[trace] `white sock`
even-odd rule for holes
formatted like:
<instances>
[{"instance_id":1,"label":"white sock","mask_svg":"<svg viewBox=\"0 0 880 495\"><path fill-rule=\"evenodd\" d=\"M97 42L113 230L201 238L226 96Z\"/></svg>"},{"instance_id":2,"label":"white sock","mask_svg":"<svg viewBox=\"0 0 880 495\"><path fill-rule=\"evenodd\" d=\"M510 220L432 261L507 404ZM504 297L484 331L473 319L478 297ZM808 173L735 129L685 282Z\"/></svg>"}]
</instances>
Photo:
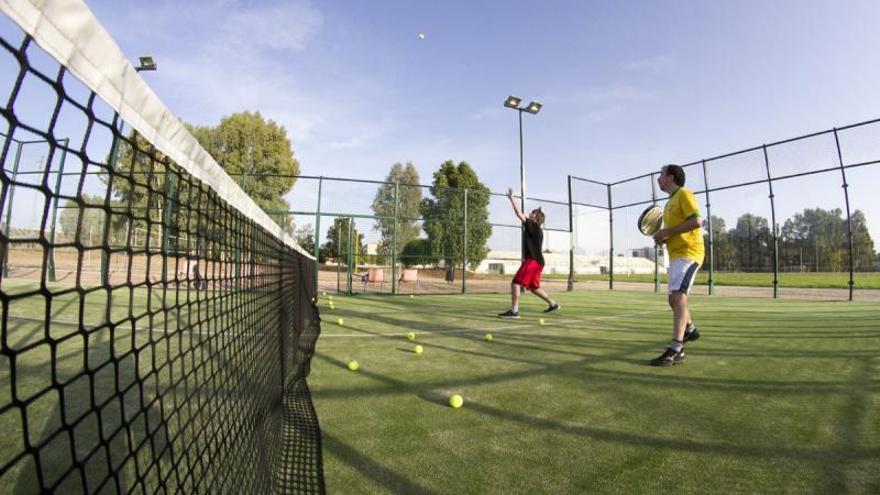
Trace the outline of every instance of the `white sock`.
<instances>
[{"instance_id":1,"label":"white sock","mask_svg":"<svg viewBox=\"0 0 880 495\"><path fill-rule=\"evenodd\" d=\"M683 342L679 341L673 339L668 346L668 348L676 352L680 352L683 348Z\"/></svg>"},{"instance_id":2,"label":"white sock","mask_svg":"<svg viewBox=\"0 0 880 495\"><path fill-rule=\"evenodd\" d=\"M511 311L515 313L517 313L519 309L518 306L519 305L514 305L511 307Z\"/></svg>"}]
</instances>

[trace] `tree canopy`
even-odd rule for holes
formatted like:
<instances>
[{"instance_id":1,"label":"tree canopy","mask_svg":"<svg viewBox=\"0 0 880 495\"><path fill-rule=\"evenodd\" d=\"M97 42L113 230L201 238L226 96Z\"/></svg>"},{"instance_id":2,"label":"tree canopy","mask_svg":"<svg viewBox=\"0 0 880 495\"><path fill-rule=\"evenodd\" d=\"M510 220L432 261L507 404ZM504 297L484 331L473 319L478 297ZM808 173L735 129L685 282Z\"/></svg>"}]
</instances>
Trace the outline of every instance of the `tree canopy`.
<instances>
[{"instance_id":1,"label":"tree canopy","mask_svg":"<svg viewBox=\"0 0 880 495\"><path fill-rule=\"evenodd\" d=\"M382 234L382 239L379 249L380 254L390 254L394 234L395 198L395 190L397 195L397 219L396 244L398 253L412 240L418 237L421 229L418 222L422 197L421 187L417 186L419 182L419 175L413 164L408 162L405 166L400 163L393 164L385 181L378 189L372 204L372 209L375 215L388 218L377 218L375 228Z\"/></svg>"},{"instance_id":2,"label":"tree canopy","mask_svg":"<svg viewBox=\"0 0 880 495\"><path fill-rule=\"evenodd\" d=\"M487 241L491 234L492 228L488 220L489 190L480 180L473 168L466 162L461 162L457 165L451 160L443 163L433 175L433 180L430 190L432 197L423 199L420 208L424 221L424 229L429 238L434 252L445 262L446 266L460 265L463 261L465 229L465 189L467 189L467 263L471 269L475 269L488 253Z\"/></svg>"}]
</instances>

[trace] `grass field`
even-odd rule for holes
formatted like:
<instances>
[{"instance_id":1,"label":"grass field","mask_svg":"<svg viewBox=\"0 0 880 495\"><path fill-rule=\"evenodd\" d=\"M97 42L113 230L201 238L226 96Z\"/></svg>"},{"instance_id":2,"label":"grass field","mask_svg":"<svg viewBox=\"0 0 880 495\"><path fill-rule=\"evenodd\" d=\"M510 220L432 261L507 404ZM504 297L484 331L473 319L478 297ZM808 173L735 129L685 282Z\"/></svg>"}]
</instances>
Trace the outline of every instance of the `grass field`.
<instances>
[{"instance_id":1,"label":"grass field","mask_svg":"<svg viewBox=\"0 0 880 495\"><path fill-rule=\"evenodd\" d=\"M780 272L779 277L780 287L793 288L848 288L849 272L821 273ZM773 273L716 272L713 277L715 285L725 286L772 287ZM880 272L856 272L854 276L854 287L858 289L880 289ZM614 273L614 281L652 283L654 279L654 274L624 274ZM597 275L578 274L577 280L591 280L608 281L608 275ZM701 271L697 273L696 285L708 285L708 273ZM546 278L558 278L567 279L567 274L545 275ZM665 269L661 269L659 276L661 283L666 283Z\"/></svg>"},{"instance_id":2,"label":"grass field","mask_svg":"<svg viewBox=\"0 0 880 495\"><path fill-rule=\"evenodd\" d=\"M505 295L334 297L336 310L321 300L323 328L309 381L323 431L325 474L329 493L879 493L880 484L880 306L864 303L692 297L695 319L704 337L687 345L687 363L663 370L646 365L669 341L670 315L662 294L589 292L557 295L564 309L539 324L541 306L533 296L524 300L520 321L505 321L493 317L509 303ZM414 331L425 353L416 356L404 334ZM461 394L466 402L460 410L446 404L451 394ZM361 363L357 373L345 368L350 359ZM486 331L495 335L492 343L483 340Z\"/></svg>"}]
</instances>

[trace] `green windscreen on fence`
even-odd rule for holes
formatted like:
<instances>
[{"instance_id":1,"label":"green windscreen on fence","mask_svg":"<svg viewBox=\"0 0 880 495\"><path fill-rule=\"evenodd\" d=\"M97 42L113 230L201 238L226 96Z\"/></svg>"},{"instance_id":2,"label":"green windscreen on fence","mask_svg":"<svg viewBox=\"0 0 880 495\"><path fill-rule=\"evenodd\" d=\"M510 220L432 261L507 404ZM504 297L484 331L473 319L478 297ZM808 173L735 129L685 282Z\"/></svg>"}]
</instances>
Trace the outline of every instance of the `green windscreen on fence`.
<instances>
[{"instance_id":1,"label":"green windscreen on fence","mask_svg":"<svg viewBox=\"0 0 880 495\"><path fill-rule=\"evenodd\" d=\"M27 25L29 3L12 2L1 7L26 33L3 17L0 41L0 194L2 275L0 287L0 493L324 493L320 431L305 379L321 327L314 302L316 263L254 205L201 149L179 147L180 136L137 95L155 96L143 87L130 89L125 78L89 78L102 70L89 55L121 53L81 2L67 1L47 6L44 20ZM80 40L50 30L68 18L91 25ZM55 62L67 42L82 52L77 63ZM126 89L116 101L107 86L116 82ZM95 43L104 37L109 41L96 53ZM71 9L82 16L56 17Z\"/></svg>"}]
</instances>

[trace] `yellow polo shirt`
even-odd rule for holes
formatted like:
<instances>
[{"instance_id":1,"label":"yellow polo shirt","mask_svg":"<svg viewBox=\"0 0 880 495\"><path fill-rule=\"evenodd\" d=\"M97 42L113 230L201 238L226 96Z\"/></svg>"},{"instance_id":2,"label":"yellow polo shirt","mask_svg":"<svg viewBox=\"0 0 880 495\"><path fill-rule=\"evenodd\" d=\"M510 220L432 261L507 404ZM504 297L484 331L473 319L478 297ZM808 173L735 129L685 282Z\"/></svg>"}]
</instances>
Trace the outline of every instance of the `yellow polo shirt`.
<instances>
[{"instance_id":1,"label":"yellow polo shirt","mask_svg":"<svg viewBox=\"0 0 880 495\"><path fill-rule=\"evenodd\" d=\"M670 228L681 224L691 217L700 217L700 209L693 191L681 186L670 196L665 206L663 217L664 228ZM705 252L701 227L690 231L673 235L665 241L669 254L669 259L684 258L703 264Z\"/></svg>"}]
</instances>

